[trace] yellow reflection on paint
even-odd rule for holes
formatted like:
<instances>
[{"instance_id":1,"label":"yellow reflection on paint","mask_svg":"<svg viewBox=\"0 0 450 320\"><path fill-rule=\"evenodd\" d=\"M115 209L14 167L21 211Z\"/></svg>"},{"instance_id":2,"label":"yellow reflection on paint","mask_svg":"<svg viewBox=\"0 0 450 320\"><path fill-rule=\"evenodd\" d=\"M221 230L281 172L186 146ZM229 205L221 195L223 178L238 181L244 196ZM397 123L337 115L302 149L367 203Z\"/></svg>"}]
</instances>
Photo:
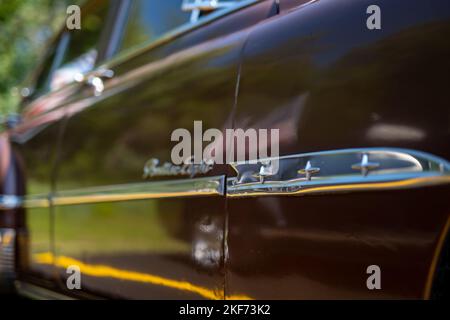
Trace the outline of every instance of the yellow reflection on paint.
<instances>
[{"instance_id":1,"label":"yellow reflection on paint","mask_svg":"<svg viewBox=\"0 0 450 320\"><path fill-rule=\"evenodd\" d=\"M224 298L215 292L207 288L198 286L185 281L179 281L165 278L155 275L131 271L123 270L103 265L93 265L87 264L73 258L62 256L55 256L51 253L42 253L40 254L35 254L34 259L38 264L54 265L57 267L66 269L68 266L76 265L80 267L82 274L97 277L105 277L117 279L151 284L168 287L174 289L191 292L195 293L205 298L215 300L220 300ZM251 298L244 295L232 295L225 298L229 300L251 300Z\"/></svg>"},{"instance_id":2,"label":"yellow reflection on paint","mask_svg":"<svg viewBox=\"0 0 450 320\"><path fill-rule=\"evenodd\" d=\"M165 193L161 192L157 193L142 193L122 194L100 195L72 196L56 196L53 200L53 204L58 206L69 205L75 205L96 203L113 202L140 200L160 199L169 198L185 197L208 196L220 195L220 193L216 191L204 190L198 190L200 191L176 192L169 192Z\"/></svg>"}]
</instances>

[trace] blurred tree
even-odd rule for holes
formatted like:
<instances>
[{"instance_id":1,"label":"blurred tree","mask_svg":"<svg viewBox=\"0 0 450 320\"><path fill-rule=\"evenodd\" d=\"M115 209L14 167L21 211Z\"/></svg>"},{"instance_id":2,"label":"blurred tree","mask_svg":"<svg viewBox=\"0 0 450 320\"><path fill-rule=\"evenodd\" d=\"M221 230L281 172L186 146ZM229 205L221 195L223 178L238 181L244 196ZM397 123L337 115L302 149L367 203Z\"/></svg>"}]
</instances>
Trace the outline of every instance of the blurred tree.
<instances>
[{"instance_id":1,"label":"blurred tree","mask_svg":"<svg viewBox=\"0 0 450 320\"><path fill-rule=\"evenodd\" d=\"M45 49L45 44L57 29L62 26L65 21L67 6L71 4L77 4L81 2L77 0L0 0L0 115L14 111L17 105L19 97L17 88L36 64L39 57Z\"/></svg>"}]
</instances>

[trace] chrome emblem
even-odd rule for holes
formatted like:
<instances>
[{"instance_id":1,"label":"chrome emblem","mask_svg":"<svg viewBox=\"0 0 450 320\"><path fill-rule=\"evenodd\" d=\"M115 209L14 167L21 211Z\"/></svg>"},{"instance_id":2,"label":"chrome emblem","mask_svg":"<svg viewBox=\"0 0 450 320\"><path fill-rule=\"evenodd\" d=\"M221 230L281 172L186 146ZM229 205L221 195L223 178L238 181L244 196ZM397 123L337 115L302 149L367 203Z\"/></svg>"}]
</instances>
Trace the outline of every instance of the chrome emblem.
<instances>
[{"instance_id":1,"label":"chrome emblem","mask_svg":"<svg viewBox=\"0 0 450 320\"><path fill-rule=\"evenodd\" d=\"M148 179L156 177L181 176L188 176L193 177L199 174L205 174L213 169L214 162L211 160L205 160L200 164L195 164L192 157L187 159L183 165L175 165L166 161L163 165L159 165L160 163L159 159L153 158L147 161L144 167L144 171L143 178Z\"/></svg>"}]
</instances>

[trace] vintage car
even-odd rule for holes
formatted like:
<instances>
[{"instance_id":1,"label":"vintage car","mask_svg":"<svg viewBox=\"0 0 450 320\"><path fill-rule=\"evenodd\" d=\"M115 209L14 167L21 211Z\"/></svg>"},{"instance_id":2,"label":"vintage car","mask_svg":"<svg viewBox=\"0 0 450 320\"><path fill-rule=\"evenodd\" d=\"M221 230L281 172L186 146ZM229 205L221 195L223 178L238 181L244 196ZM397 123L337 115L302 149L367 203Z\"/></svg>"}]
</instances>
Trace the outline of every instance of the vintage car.
<instances>
[{"instance_id":1,"label":"vintage car","mask_svg":"<svg viewBox=\"0 0 450 320\"><path fill-rule=\"evenodd\" d=\"M449 297L450 159L450 104L449 100L450 44L450 3L446 0L315 0L203 0L199 1L91 0L81 8L81 29L63 28L48 45L47 53L24 87L20 115L7 117L0 136L0 288L36 298L123 299L422 299ZM279 171L269 171L272 159L207 164L205 170L173 169L171 163L172 132L178 128L193 130L195 121L202 121L203 129L279 129ZM370 27L371 14L378 14L378 26Z\"/></svg>"}]
</instances>

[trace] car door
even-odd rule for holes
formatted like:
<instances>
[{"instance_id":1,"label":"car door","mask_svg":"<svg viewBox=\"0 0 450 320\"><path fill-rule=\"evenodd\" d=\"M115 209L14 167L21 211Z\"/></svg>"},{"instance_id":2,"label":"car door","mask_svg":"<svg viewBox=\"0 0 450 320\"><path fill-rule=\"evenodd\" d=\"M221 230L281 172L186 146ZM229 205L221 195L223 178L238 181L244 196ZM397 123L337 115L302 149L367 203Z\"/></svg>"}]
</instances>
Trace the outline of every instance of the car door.
<instances>
[{"instance_id":1,"label":"car door","mask_svg":"<svg viewBox=\"0 0 450 320\"><path fill-rule=\"evenodd\" d=\"M449 6L445 1L376 1L382 13L382 30L370 30L366 25L372 1L312 1L280 0L281 14L256 26L245 46L235 123L240 128L271 128L280 130L280 147L279 172L259 183L230 183L227 188L229 217L228 224L229 273L226 284L230 294L243 292L258 299L428 298L430 294L436 260L449 225L448 196L449 171L448 107L443 69L448 69L448 60L442 59L449 51L448 43L442 42L440 37L449 32ZM236 164L238 174L259 172L259 166L251 168ZM372 285L374 271L380 276L381 289Z\"/></svg>"},{"instance_id":2,"label":"car door","mask_svg":"<svg viewBox=\"0 0 450 320\"><path fill-rule=\"evenodd\" d=\"M111 79L99 79L97 71L92 74L101 89L90 97L70 104L64 108L67 121L62 141L55 195L53 201L55 208L54 232L55 246L54 261L59 270L63 291L72 280L66 271L69 266L78 266L81 271L81 291L99 296L122 298L195 299L225 299L224 276L226 209L225 186L227 166L215 166L199 175L172 174L164 163L171 163L172 134L177 128L193 132L195 121L202 121L203 129L215 128L222 130L232 127L241 52L250 27L276 13L273 1L236 1L231 8L216 11L192 21L192 14L181 10L182 0L153 2L137 0L131 3L127 25L123 33L123 41L117 57L101 66L99 70L115 76ZM148 175L149 165L165 166L164 174ZM234 297L245 297L235 293Z\"/></svg>"},{"instance_id":3,"label":"car door","mask_svg":"<svg viewBox=\"0 0 450 320\"><path fill-rule=\"evenodd\" d=\"M74 81L73 76L79 72L85 72L92 68L99 49L98 44L105 29L95 21L106 19L110 7L108 1L95 1L95 7L83 6L85 21L82 25L82 31L73 32L64 28L51 43L43 61L23 91L25 97L22 105L20 118L16 119L8 133L8 139L12 145L12 151L18 171L16 184L23 185L18 211L15 217L18 235L17 246L18 279L23 282L32 282L41 286L55 288L57 279L51 263L46 259L53 250L52 228L53 214L52 196L54 189L58 159L58 146L64 125L63 106L71 101L79 99L80 89L84 86ZM79 39L88 36L83 47L79 46Z\"/></svg>"}]
</instances>

